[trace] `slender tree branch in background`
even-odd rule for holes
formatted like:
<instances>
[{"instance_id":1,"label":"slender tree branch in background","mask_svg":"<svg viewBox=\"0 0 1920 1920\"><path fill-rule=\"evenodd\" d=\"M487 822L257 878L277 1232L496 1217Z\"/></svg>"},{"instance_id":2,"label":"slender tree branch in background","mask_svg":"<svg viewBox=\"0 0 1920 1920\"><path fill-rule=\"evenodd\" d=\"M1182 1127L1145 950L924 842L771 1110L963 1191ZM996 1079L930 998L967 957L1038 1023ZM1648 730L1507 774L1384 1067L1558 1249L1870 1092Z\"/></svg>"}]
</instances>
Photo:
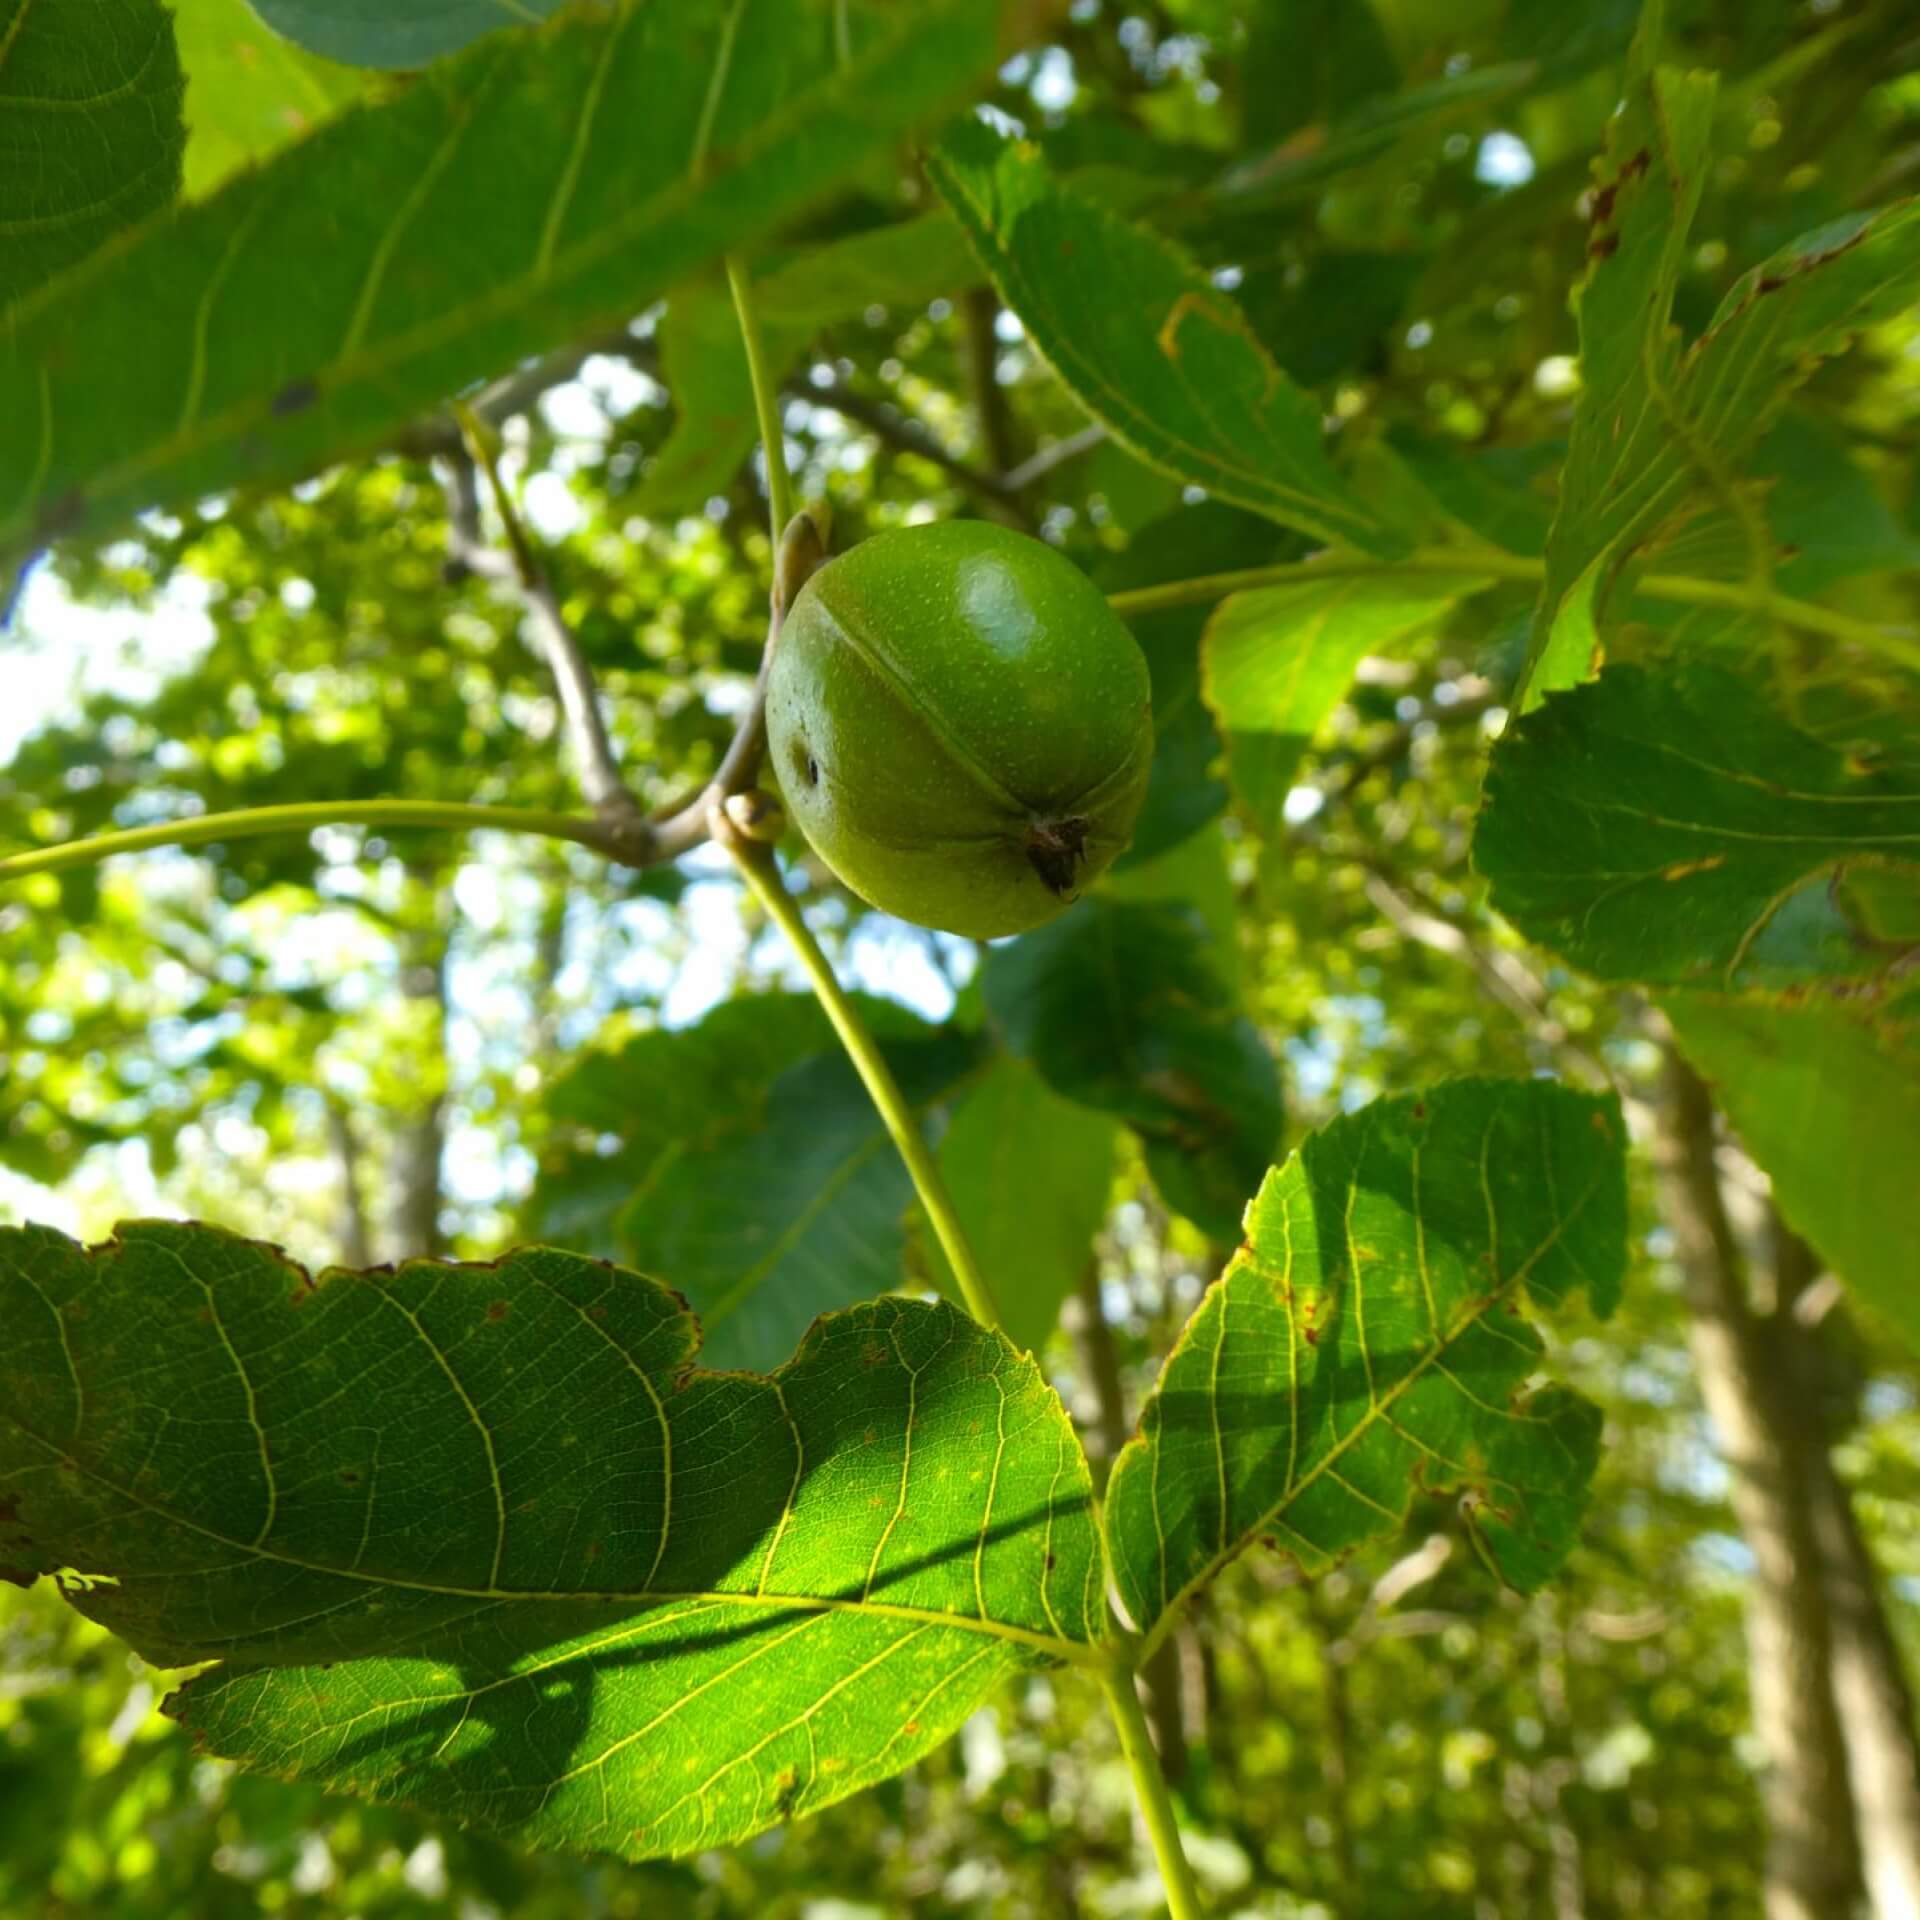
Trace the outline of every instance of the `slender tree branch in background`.
<instances>
[{"instance_id":1,"label":"slender tree branch in background","mask_svg":"<svg viewBox=\"0 0 1920 1920\"><path fill-rule=\"evenodd\" d=\"M981 283L967 289L957 301L967 385L987 471L1003 477L1015 467L1013 416L998 377L999 344L996 329L1002 306L993 287Z\"/></svg>"},{"instance_id":2,"label":"slender tree branch in background","mask_svg":"<svg viewBox=\"0 0 1920 1920\"><path fill-rule=\"evenodd\" d=\"M1006 480L952 453L924 423L900 411L893 403L862 394L842 380L820 383L794 382L787 391L815 406L830 409L867 430L902 453L923 459L941 470L970 494L990 517L1021 530L1032 531L1032 520L1012 496L1014 491Z\"/></svg>"},{"instance_id":3,"label":"slender tree branch in background","mask_svg":"<svg viewBox=\"0 0 1920 1920\"><path fill-rule=\"evenodd\" d=\"M1010 494L1022 492L1056 469L1090 452L1108 437L1105 426L1095 423L1035 452L1029 459L1006 474L1002 483Z\"/></svg>"},{"instance_id":4,"label":"slender tree branch in background","mask_svg":"<svg viewBox=\"0 0 1920 1920\"><path fill-rule=\"evenodd\" d=\"M1701 1392L1731 1477L1731 1498L1740 1531L1755 1561L1747 1608L1754 1731L1765 1757L1760 1786L1768 1830L1766 1920L1826 1920L1848 1911L1860 1878L1846 1742L1833 1695L1831 1622L1819 1571L1820 1555L1801 1462L1809 1440L1796 1392L1763 1335L1750 1305L1742 1257L1719 1180L1712 1095L1670 1042L1653 1146L1663 1203L1690 1312L1690 1335Z\"/></svg>"},{"instance_id":5,"label":"slender tree branch in background","mask_svg":"<svg viewBox=\"0 0 1920 1920\"><path fill-rule=\"evenodd\" d=\"M491 434L469 410L460 414L469 461L485 472L508 542L514 573L539 649L553 677L560 701L577 777L585 799L618 841L633 840L636 852L648 852L645 814L622 778L590 668L567 620L499 469L496 445ZM450 510L450 526L459 527L462 513ZM458 508L458 468L455 464L455 504Z\"/></svg>"}]
</instances>

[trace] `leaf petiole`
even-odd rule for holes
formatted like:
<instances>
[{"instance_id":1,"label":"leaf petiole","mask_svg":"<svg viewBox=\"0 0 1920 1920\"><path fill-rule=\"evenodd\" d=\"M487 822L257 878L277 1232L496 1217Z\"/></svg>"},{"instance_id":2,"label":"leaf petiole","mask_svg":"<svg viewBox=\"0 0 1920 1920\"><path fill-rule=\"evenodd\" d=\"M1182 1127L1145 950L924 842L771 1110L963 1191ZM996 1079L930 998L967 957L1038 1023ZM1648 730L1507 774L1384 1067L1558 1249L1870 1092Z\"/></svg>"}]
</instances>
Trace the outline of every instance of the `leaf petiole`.
<instances>
[{"instance_id":1,"label":"leaf petiole","mask_svg":"<svg viewBox=\"0 0 1920 1920\"><path fill-rule=\"evenodd\" d=\"M1113 1664L1103 1670L1101 1680L1159 1868L1172 1920L1200 1920L1203 1912L1198 1887L1181 1843L1175 1809L1145 1718L1131 1665Z\"/></svg>"},{"instance_id":2,"label":"leaf petiole","mask_svg":"<svg viewBox=\"0 0 1920 1920\"><path fill-rule=\"evenodd\" d=\"M304 833L325 827L354 825L518 832L571 841L617 858L606 827L590 817L539 810L470 804L377 800L373 801L296 803L237 810L90 837L0 858L0 881L83 868L116 855L172 847L190 848L242 838Z\"/></svg>"},{"instance_id":3,"label":"leaf petiole","mask_svg":"<svg viewBox=\"0 0 1920 1920\"><path fill-rule=\"evenodd\" d=\"M989 1328L999 1328L1002 1320L993 1292L971 1249L944 1182L887 1062L849 999L781 877L771 847L746 839L723 819L717 819L713 835L730 851L748 884L793 947L820 1002L903 1160L973 1318Z\"/></svg>"},{"instance_id":4,"label":"leaf petiole","mask_svg":"<svg viewBox=\"0 0 1920 1920\"><path fill-rule=\"evenodd\" d=\"M1537 584L1545 578L1545 561L1479 546L1423 548L1394 561L1350 553L1175 581L1110 595L1109 604L1124 618L1217 601L1239 592L1339 578L1477 574L1503 580ZM1674 574L1647 574L1631 581L1632 591L1653 600L1742 611L1878 653L1905 666L1920 668L1920 636L1864 621L1825 606L1769 591L1757 591L1751 583L1719 581Z\"/></svg>"}]
</instances>

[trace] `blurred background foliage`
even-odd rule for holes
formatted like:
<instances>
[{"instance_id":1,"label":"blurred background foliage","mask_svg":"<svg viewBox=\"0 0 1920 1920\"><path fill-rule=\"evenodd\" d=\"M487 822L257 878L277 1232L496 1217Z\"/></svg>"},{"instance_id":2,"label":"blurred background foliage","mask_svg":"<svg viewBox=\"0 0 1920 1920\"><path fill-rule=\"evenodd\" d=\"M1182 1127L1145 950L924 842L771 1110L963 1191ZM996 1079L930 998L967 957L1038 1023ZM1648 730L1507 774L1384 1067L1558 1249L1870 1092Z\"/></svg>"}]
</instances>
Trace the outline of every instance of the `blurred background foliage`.
<instances>
[{"instance_id":1,"label":"blurred background foliage","mask_svg":"<svg viewBox=\"0 0 1920 1920\"><path fill-rule=\"evenodd\" d=\"M702 1056L699 1122L649 1107L640 1044L796 975L721 860L636 876L568 848L345 829L32 880L0 899L0 1213L96 1235L133 1212L210 1217L326 1265L428 1250L485 1258L527 1233L650 1263L631 1195L665 1128L759 1126L769 1085L819 1040ZM1781 1764L1755 1714L1744 1625L1776 1578L1702 1401L1702 1293L1655 1156L1643 1153L1626 1310L1564 1338L1555 1362L1607 1408L1609 1448L1583 1547L1549 1593L1521 1603L1487 1580L1450 1510L1418 1502L1406 1539L1309 1588L1260 1555L1230 1568L1154 1668L1154 1720L1221 1913L1520 1920L1759 1913L1770 1871L1762 1792ZM994 98L1076 183L1156 225L1232 287L1280 364L1319 395L1366 490L1539 549L1577 377L1568 294L1584 263L1586 190L1636 9L1527 0L1075 0L1052 43L1009 64ZM154 1709L167 1684L45 1592L0 1591L0 1911L10 1915L925 1916L1154 1913L1120 1761L1087 1689L1032 1678L899 1781L737 1851L654 1868L543 1857L202 1759ZM397 796L568 806L555 702L510 591L467 565L441 426L271 498L226 497L43 567L0 654L0 846L291 798ZM1232 809L1197 672L1204 608L1143 618L1162 746L1142 841L1107 891L1188 909L1283 1080L1289 1138L1338 1111L1454 1073L1555 1071L1626 1088L1644 1145L1667 1068L1645 1007L1532 957L1487 912L1465 858L1483 755L1518 667L1531 593L1516 587L1363 666L1272 818ZM1290 557L1289 535L1182 491L1098 436L987 290L905 155L755 264L786 371L785 425L802 495L831 501L840 544L897 523L981 512L1045 534L1113 589ZM758 656L768 559L761 485L717 289L695 285L615 339L530 370L501 406L512 468L641 798L663 803L712 769ZM1686 0L1670 9L1673 56L1723 72L1710 178L1677 309L1696 328L1743 266L1822 221L1909 190L1920 173L1920 18L1901 0ZM1920 1633L1920 1366L1827 1292L1787 1289L1763 1181L1725 1137L1708 1145L1760 1322L1792 1347L1797 1448L1832 1458L1880 1572L1884 1618L1911 1659ZM1776 441L1775 524L1856 612L1913 619L1920 326L1907 317L1815 375ZM1146 1169L1156 1137L1133 1113L1092 1160L1111 1188L1044 1355L1097 1454L1107 1452L1222 1254L1217 1235L1170 1211ZM975 947L872 915L810 865L808 912L862 989L991 1039ZM319 111L357 87L307 60L285 84ZM225 39L187 40L190 87L227 87ZM895 1274L929 1271L901 1190ZM933 1077L925 1110L941 1126L966 1082ZM198 185L232 160L203 140Z\"/></svg>"}]
</instances>

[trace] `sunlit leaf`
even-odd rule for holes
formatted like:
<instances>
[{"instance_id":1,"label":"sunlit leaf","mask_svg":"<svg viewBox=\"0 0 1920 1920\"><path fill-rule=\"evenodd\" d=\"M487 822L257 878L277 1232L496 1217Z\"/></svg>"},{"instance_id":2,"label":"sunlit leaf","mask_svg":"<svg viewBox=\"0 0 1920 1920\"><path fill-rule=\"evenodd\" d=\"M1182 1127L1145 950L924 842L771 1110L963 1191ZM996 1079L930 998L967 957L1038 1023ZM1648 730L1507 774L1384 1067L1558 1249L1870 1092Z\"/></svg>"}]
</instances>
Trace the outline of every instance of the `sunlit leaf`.
<instances>
[{"instance_id":1,"label":"sunlit leaf","mask_svg":"<svg viewBox=\"0 0 1920 1920\"><path fill-rule=\"evenodd\" d=\"M1454 604L1491 583L1469 574L1397 575L1353 573L1318 581L1310 578L1233 595L1218 606L1208 624L1201 653L1206 702L1227 738L1230 779L1242 806L1262 828L1276 828L1294 774L1317 732L1346 692L1361 658L1407 641L1439 620Z\"/></svg>"},{"instance_id":2,"label":"sunlit leaf","mask_svg":"<svg viewBox=\"0 0 1920 1920\"><path fill-rule=\"evenodd\" d=\"M188 128L183 183L188 196L201 197L247 163L259 163L366 94L369 76L310 54L264 27L244 0L197 0L175 12L175 29L186 79Z\"/></svg>"},{"instance_id":3,"label":"sunlit leaf","mask_svg":"<svg viewBox=\"0 0 1920 1920\"><path fill-rule=\"evenodd\" d=\"M197 1225L141 1223L92 1254L46 1229L0 1229L0 1316L11 1344L0 1396L0 1559L19 1577L69 1567L72 1603L163 1664L220 1659L168 1703L199 1745L249 1765L513 1831L522 1842L656 1856L729 1843L897 1771L950 1732L996 1680L1037 1662L1091 1659L1102 1589L1085 1462L1058 1400L1030 1362L948 1306L889 1300L824 1319L772 1377L697 1371L697 1323L654 1281L554 1250L522 1249L491 1267L410 1266L313 1282L272 1250Z\"/></svg>"},{"instance_id":4,"label":"sunlit leaf","mask_svg":"<svg viewBox=\"0 0 1920 1920\"><path fill-rule=\"evenodd\" d=\"M1717 83L1712 73L1677 74L1654 64L1659 13L1651 9L1630 69L1626 103L1611 125L1593 199L1588 276L1578 295L1583 381L1547 551L1547 573L1535 619L1522 711L1598 670L1603 615L1614 574L1638 547L1700 506L1731 513L1746 537L1745 576L1764 583L1773 563L1764 519L1744 476L1746 462L1801 382L1865 328L1904 309L1920 290L1920 201L1846 216L1795 240L1733 284L1701 337L1685 345L1670 316L1692 222L1707 180Z\"/></svg>"},{"instance_id":5,"label":"sunlit leaf","mask_svg":"<svg viewBox=\"0 0 1920 1920\"><path fill-rule=\"evenodd\" d=\"M1381 1100L1320 1130L1266 1180L1246 1213L1246 1239L1182 1332L1108 1485L1105 1526L1116 1580L1130 1614L1143 1631L1255 1540L1271 1541L1312 1574L1404 1525L1414 1489L1459 1491L1478 1540L1505 1581L1531 1590L1557 1570L1576 1540L1599 1445L1600 1411L1565 1388L1529 1386L1545 1351L1524 1307L1557 1308L1581 1288L1597 1313L1612 1310L1625 1258L1624 1134L1616 1104L1542 1082L1459 1081L1418 1096Z\"/></svg>"}]
</instances>

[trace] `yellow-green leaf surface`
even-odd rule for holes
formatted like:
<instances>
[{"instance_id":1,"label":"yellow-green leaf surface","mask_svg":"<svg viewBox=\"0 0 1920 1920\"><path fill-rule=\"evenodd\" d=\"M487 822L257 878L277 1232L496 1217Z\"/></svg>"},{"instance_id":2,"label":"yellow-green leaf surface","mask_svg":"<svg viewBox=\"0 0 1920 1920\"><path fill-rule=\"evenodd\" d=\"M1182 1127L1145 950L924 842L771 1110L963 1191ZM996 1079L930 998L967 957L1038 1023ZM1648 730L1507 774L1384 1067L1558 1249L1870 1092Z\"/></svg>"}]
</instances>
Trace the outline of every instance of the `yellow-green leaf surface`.
<instances>
[{"instance_id":1,"label":"yellow-green leaf surface","mask_svg":"<svg viewBox=\"0 0 1920 1920\"><path fill-rule=\"evenodd\" d=\"M1685 345L1670 316L1693 221L1711 165L1717 77L1658 67L1661 7L1647 7L1593 195L1588 276L1578 296L1583 389L1576 407L1520 706L1531 711L1550 691L1578 684L1598 669L1609 587L1621 566L1647 541L1703 510L1730 512L1748 531L1748 572L1761 582L1772 563L1764 518L1744 469L1798 385L1864 328L1901 312L1920 292L1920 201L1847 216L1795 240L1733 284L1701 337Z\"/></svg>"},{"instance_id":2,"label":"yellow-green leaf surface","mask_svg":"<svg viewBox=\"0 0 1920 1920\"><path fill-rule=\"evenodd\" d=\"M369 75L315 56L267 29L243 0L195 0L175 13L175 29L186 79L187 138L183 186L188 196L202 197L245 165L260 163L368 93Z\"/></svg>"},{"instance_id":3,"label":"yellow-green leaf surface","mask_svg":"<svg viewBox=\"0 0 1920 1920\"><path fill-rule=\"evenodd\" d=\"M1143 459L1214 495L1330 542L1343 541L1372 552L1394 552L1401 544L1336 473L1325 449L1321 407L1290 381L1266 351L1231 298L1164 240L1053 179L1037 147L1001 138L977 120L960 128L929 161L930 171L999 291L1065 384L1120 442Z\"/></svg>"},{"instance_id":4,"label":"yellow-green leaf surface","mask_svg":"<svg viewBox=\"0 0 1920 1920\"><path fill-rule=\"evenodd\" d=\"M109 236L166 204L179 187L185 133L181 115L182 76L169 11L158 0L0 0L0 313L101 245Z\"/></svg>"},{"instance_id":5,"label":"yellow-green leaf surface","mask_svg":"<svg viewBox=\"0 0 1920 1920\"><path fill-rule=\"evenodd\" d=\"M1402 643L1437 622L1459 600L1489 584L1485 577L1375 575L1301 581L1230 596L1213 613L1202 641L1202 683L1208 705L1227 737L1229 773L1239 801L1262 825L1277 826L1287 789L1314 736L1345 693L1363 656Z\"/></svg>"},{"instance_id":6,"label":"yellow-green leaf surface","mask_svg":"<svg viewBox=\"0 0 1920 1920\"><path fill-rule=\"evenodd\" d=\"M425 407L524 356L626 318L701 265L827 190L874 148L950 108L996 58L996 0L945 0L892 13L837 67L829 20L804 0L688 0L672 6L626 3L574 11L549 29L492 36L423 74L390 103L354 109L262 167L40 289L0 329L0 555L221 487L292 479L328 460L377 445Z\"/></svg>"},{"instance_id":7,"label":"yellow-green leaf surface","mask_svg":"<svg viewBox=\"0 0 1920 1920\"><path fill-rule=\"evenodd\" d=\"M44 1228L0 1230L0 1563L16 1578L67 1568L72 1602L160 1664L219 1659L168 1705L207 1749L260 1768L516 1831L527 1844L609 1849L636 1857L728 1843L895 1771L947 1734L999 1678L1040 1661L1094 1659L1102 1583L1084 1458L1057 1398L1028 1359L948 1306L890 1299L824 1318L772 1376L697 1371L697 1323L663 1285L553 1249L521 1249L491 1268L436 1265L310 1279L271 1249L195 1224L139 1223L91 1252Z\"/></svg>"},{"instance_id":8,"label":"yellow-green leaf surface","mask_svg":"<svg viewBox=\"0 0 1920 1920\"><path fill-rule=\"evenodd\" d=\"M1245 1241L1188 1323L1111 1475L1105 1523L1116 1582L1130 1614L1144 1632L1256 1538L1272 1542L1312 1573L1402 1527L1414 1489L1459 1489L1480 1542L1503 1579L1524 1590L1545 1582L1574 1545L1598 1451L1600 1412L1563 1388L1529 1386L1545 1350L1523 1307L1559 1307L1578 1288L1603 1315L1614 1305L1625 1258L1624 1134L1616 1104L1543 1082L1459 1081L1414 1097L1383 1099L1320 1130L1266 1180L1247 1212Z\"/></svg>"}]
</instances>

